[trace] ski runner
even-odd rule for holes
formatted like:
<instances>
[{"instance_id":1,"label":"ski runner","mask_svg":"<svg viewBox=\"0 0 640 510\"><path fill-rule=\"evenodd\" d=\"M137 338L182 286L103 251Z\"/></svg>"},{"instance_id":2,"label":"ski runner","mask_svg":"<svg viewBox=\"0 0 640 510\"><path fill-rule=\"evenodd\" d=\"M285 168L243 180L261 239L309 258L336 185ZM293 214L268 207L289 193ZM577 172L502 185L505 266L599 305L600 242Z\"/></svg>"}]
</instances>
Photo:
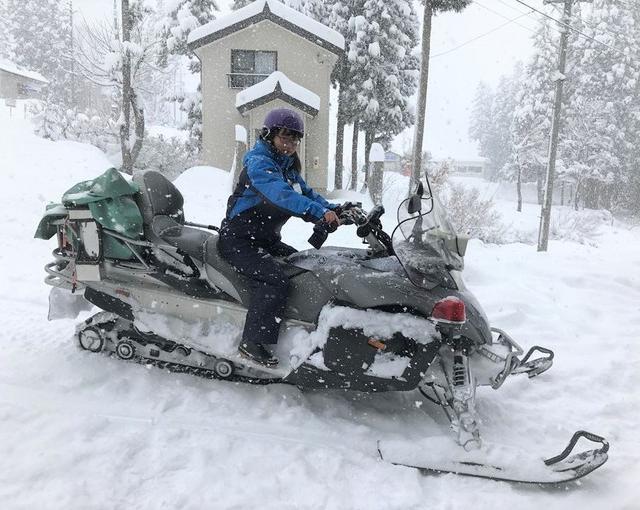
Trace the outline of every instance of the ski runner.
<instances>
[{"instance_id":1,"label":"ski runner","mask_svg":"<svg viewBox=\"0 0 640 510\"><path fill-rule=\"evenodd\" d=\"M253 148L244 157L243 168L236 186L228 201L226 216L221 225L219 247L220 254L240 273L250 279L250 299L242 339L239 346L240 354L254 361L267 366L277 366L278 360L266 346L277 344L279 328L286 303L289 281L283 270L273 258L290 255L297 250L281 241L281 228L292 215L313 223L324 220L327 224L337 226L339 220L335 210L339 205L330 203L306 184L301 175L301 163L296 151L304 133L303 119L296 111L279 107L267 113L259 139Z\"/></svg>"}]
</instances>

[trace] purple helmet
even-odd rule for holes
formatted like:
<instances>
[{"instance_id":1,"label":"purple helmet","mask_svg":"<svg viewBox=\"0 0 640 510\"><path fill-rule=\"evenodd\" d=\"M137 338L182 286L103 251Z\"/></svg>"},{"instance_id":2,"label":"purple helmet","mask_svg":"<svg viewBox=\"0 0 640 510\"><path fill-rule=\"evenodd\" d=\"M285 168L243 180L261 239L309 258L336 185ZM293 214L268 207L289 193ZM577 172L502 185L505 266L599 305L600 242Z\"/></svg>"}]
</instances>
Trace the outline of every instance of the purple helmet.
<instances>
[{"instance_id":1,"label":"purple helmet","mask_svg":"<svg viewBox=\"0 0 640 510\"><path fill-rule=\"evenodd\" d=\"M304 134L304 126L302 117L296 112L290 109L282 108L271 110L267 115L264 122L264 126L271 131L275 129L285 129L296 132L302 138Z\"/></svg>"}]
</instances>

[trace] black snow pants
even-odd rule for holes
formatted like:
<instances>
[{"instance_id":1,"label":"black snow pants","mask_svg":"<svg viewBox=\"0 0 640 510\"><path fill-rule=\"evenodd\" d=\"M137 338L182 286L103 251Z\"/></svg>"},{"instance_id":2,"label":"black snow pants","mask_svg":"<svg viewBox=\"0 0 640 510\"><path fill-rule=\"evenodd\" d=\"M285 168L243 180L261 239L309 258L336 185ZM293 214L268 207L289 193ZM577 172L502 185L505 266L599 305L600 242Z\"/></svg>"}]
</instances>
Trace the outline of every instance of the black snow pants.
<instances>
[{"instance_id":1,"label":"black snow pants","mask_svg":"<svg viewBox=\"0 0 640 510\"><path fill-rule=\"evenodd\" d=\"M218 245L220 255L225 259L241 274L250 279L250 299L242 339L243 343L276 344L278 340L280 324L282 320L288 293L289 281L280 265L272 258L290 255L297 250L280 241L268 242L235 235L227 232L223 228Z\"/></svg>"}]
</instances>

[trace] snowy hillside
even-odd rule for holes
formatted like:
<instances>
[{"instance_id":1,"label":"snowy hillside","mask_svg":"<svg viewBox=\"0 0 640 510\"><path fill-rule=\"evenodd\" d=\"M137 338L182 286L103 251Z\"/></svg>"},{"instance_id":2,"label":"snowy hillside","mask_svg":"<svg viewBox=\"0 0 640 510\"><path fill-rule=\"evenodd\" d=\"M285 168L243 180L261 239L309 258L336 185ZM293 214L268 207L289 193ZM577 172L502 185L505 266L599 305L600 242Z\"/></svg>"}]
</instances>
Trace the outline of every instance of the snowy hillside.
<instances>
[{"instance_id":1,"label":"snowy hillside","mask_svg":"<svg viewBox=\"0 0 640 510\"><path fill-rule=\"evenodd\" d=\"M512 378L498 392L483 387L478 395L485 439L520 446L541 458L558 454L576 429L585 429L604 436L611 442L610 461L579 483L548 489L446 475L426 477L411 469L386 464L377 458L376 439L402 439L409 441L448 433L448 424L439 410L411 394L363 395L339 392L305 392L283 385L260 386L205 380L80 351L73 342L74 320L47 322L48 287L42 282L54 243L32 239L46 201L56 201L73 183L101 174L110 164L98 149L72 142L51 142L34 137L26 120L8 118L0 108L0 194L4 215L0 261L2 338L0 361L0 509L43 509L367 509L493 510L501 508L561 510L637 510L640 448L636 421L640 404L640 349L637 339L640 328L640 231L618 223L602 227L591 244L551 241L549 253L537 253L534 246L522 244L488 245L472 240L466 256L466 281L495 325L507 331L523 346L544 345L556 351L555 367L537 379ZM199 166L180 177L176 184L184 192L186 213L193 221L220 222L229 189L228 176L221 171ZM524 220L509 217L515 205L498 201L501 213L517 229L537 224L538 208L525 203ZM285 240L302 249L311 233L311 225L292 221L284 232ZM351 226L334 233L328 244L355 243ZM395 213L390 208L385 221L392 221Z\"/></svg>"}]
</instances>

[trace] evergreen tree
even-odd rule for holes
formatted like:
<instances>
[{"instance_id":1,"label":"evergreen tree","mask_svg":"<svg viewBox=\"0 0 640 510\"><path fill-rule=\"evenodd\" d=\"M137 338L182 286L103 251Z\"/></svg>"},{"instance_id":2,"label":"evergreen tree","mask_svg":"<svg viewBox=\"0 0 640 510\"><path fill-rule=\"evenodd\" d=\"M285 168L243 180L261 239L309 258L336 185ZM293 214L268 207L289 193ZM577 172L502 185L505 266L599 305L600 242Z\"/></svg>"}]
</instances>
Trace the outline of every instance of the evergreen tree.
<instances>
[{"instance_id":1,"label":"evergreen tree","mask_svg":"<svg viewBox=\"0 0 640 510\"><path fill-rule=\"evenodd\" d=\"M237 10L244 7L249 4L253 2L255 0L233 0L233 2L231 6L232 10Z\"/></svg>"},{"instance_id":2,"label":"evergreen tree","mask_svg":"<svg viewBox=\"0 0 640 510\"><path fill-rule=\"evenodd\" d=\"M9 18L9 33L15 48L15 63L26 68L39 72L49 81L48 92L52 100L71 106L71 61L72 57L71 24L67 2L61 2L57 0L5 0L7 17Z\"/></svg>"},{"instance_id":3,"label":"evergreen tree","mask_svg":"<svg viewBox=\"0 0 640 510\"><path fill-rule=\"evenodd\" d=\"M357 184L357 147L359 127L359 121L357 117L357 110L353 104L349 102L348 93L349 84L355 76L352 62L343 56L335 66L332 75L332 82L338 89L337 135L336 140L335 167L335 189L342 188L343 182L344 128L346 124L353 123L351 175L350 189L355 189ZM347 51L356 35L355 31L350 30L350 20L363 13L364 0L356 0L346 3L339 0L334 0L330 7L329 25L335 30L342 34L345 40L345 47Z\"/></svg>"},{"instance_id":4,"label":"evergreen tree","mask_svg":"<svg viewBox=\"0 0 640 510\"><path fill-rule=\"evenodd\" d=\"M189 67L192 72L200 73L200 65L198 60L189 50L187 44L188 35L194 29L215 19L215 14L218 10L217 0L179 0L173 3L173 7L166 15L160 26L162 38L162 48L160 54L161 59L166 61L169 55L182 55L189 57Z\"/></svg>"},{"instance_id":5,"label":"evergreen tree","mask_svg":"<svg viewBox=\"0 0 640 510\"><path fill-rule=\"evenodd\" d=\"M511 145L510 166L521 181L525 182L533 180L537 182L539 203L541 203L546 171L548 148L554 97L553 82L550 77L556 66L557 38L547 23L542 23L534 35L533 42L535 51L525 70L515 101L516 106L511 125Z\"/></svg>"},{"instance_id":6,"label":"evergreen tree","mask_svg":"<svg viewBox=\"0 0 640 510\"><path fill-rule=\"evenodd\" d=\"M513 75L501 77L495 93L491 89L488 85L480 82L473 102L469 132L470 138L479 142L480 155L488 159L488 168L492 177L500 176L511 178L513 169L508 163L511 156L511 127L516 107L516 98L523 70L520 63L514 70Z\"/></svg>"},{"instance_id":7,"label":"evergreen tree","mask_svg":"<svg viewBox=\"0 0 640 510\"><path fill-rule=\"evenodd\" d=\"M301 0L301 12L315 20L328 25L335 29L332 25L331 15L333 6L336 2L335 0Z\"/></svg>"},{"instance_id":8,"label":"evergreen tree","mask_svg":"<svg viewBox=\"0 0 640 510\"><path fill-rule=\"evenodd\" d=\"M480 155L488 159L495 172L496 165L496 154L499 150L498 145L500 139L496 135L496 126L493 109L496 96L490 86L483 82L479 82L472 104L470 119L469 135L470 139L478 142Z\"/></svg>"},{"instance_id":9,"label":"evergreen tree","mask_svg":"<svg viewBox=\"0 0 640 510\"><path fill-rule=\"evenodd\" d=\"M640 14L629 3L616 0L596 0L582 30L607 46L584 37L576 39L571 49L578 61L580 75L573 100L573 114L570 119L574 134L570 161L577 167L571 172L579 185L580 197L585 206L612 208L616 203L637 208L640 189L634 184L637 173L640 139Z\"/></svg>"},{"instance_id":10,"label":"evergreen tree","mask_svg":"<svg viewBox=\"0 0 640 510\"><path fill-rule=\"evenodd\" d=\"M9 13L6 0L0 0L0 60L4 59L5 60L14 61L15 57L14 52L14 44L12 40L10 27L11 21L11 17Z\"/></svg>"},{"instance_id":11,"label":"evergreen tree","mask_svg":"<svg viewBox=\"0 0 640 510\"><path fill-rule=\"evenodd\" d=\"M218 9L216 0L181 0L173 3L173 7L161 25L161 29L163 45L160 54L159 63L166 65L170 55L186 56L189 61L189 70L195 74L199 74L201 70L200 61L188 50L187 41L190 32L196 28L215 19L215 13ZM180 103L180 107L187 115L186 127L189 131L191 144L194 151L199 152L202 142L202 104L201 87L199 83L197 92L189 97L179 97L173 98Z\"/></svg>"},{"instance_id":12,"label":"evergreen tree","mask_svg":"<svg viewBox=\"0 0 640 510\"><path fill-rule=\"evenodd\" d=\"M418 20L412 3L404 0L365 0L363 14L350 20L350 29L355 35L350 43L348 51L348 59L351 65L352 78L347 87L347 102L357 109L360 126L365 132L365 159L368 164L368 153L372 143L378 142L387 147L392 138L414 122L413 112L408 109L408 98L416 91L418 72L418 62L411 52L418 42Z\"/></svg>"}]
</instances>

